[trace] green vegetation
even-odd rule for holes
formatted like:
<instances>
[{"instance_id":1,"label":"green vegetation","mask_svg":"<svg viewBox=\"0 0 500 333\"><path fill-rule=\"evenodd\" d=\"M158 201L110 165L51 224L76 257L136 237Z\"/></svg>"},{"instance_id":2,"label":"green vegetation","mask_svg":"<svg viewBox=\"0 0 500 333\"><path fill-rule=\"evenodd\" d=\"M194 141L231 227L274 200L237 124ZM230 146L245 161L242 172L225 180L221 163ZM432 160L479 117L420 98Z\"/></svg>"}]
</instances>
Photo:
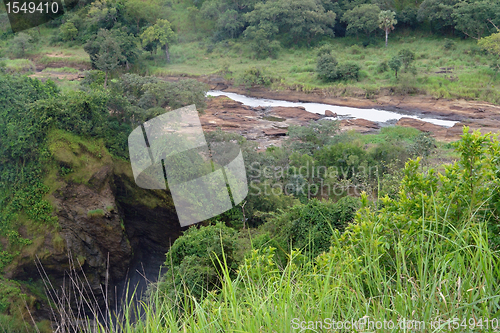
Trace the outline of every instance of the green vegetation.
<instances>
[{"instance_id":1,"label":"green vegetation","mask_svg":"<svg viewBox=\"0 0 500 333\"><path fill-rule=\"evenodd\" d=\"M164 0L149 1L145 4L135 0L105 0L89 4L82 2L73 10L45 27L15 36L7 31L0 37L1 57L15 58L26 57L38 64L59 67L85 67L89 65L114 77L119 77L123 71L161 76L178 76L221 75L231 83L250 87L261 85L274 89L290 89L308 92L319 89L332 96L376 97L391 94L427 94L437 98L455 98L478 99L495 103L499 101L500 79L498 71L498 57L493 49L483 44L476 46L476 39L487 39L500 25L499 4L492 0L459 1L455 0L440 1L430 0L386 2L374 1L355 2L351 1L327 2L278 0L268 1L234 2L226 0L184 1L175 2ZM315 64L322 62L317 50L325 45L336 52L330 55L344 68L345 78L337 75L338 71L315 70ZM396 58L401 50L411 51L416 55L411 67L402 64L405 73L400 73ZM248 80L248 73L257 70L265 74L262 80ZM378 65L388 63L392 60L394 75ZM383 48L384 36L390 32L392 44ZM166 57L170 62L166 64L162 57ZM12 71L27 70L23 67ZM82 45L90 58L83 52Z\"/></svg>"},{"instance_id":2,"label":"green vegetation","mask_svg":"<svg viewBox=\"0 0 500 333\"><path fill-rule=\"evenodd\" d=\"M165 49L166 61L170 63L170 58L169 45L173 42L175 38L175 34L171 28L170 21L166 20L159 19L156 24L147 28L140 36L143 44L146 49L155 50L159 46Z\"/></svg>"},{"instance_id":3,"label":"green vegetation","mask_svg":"<svg viewBox=\"0 0 500 333\"><path fill-rule=\"evenodd\" d=\"M390 32L395 29L395 25L397 24L397 20L395 19L396 13L392 11L388 10L386 11L380 11L379 16L379 28L381 28L385 33L385 47L389 46L388 45L388 37Z\"/></svg>"},{"instance_id":4,"label":"green vegetation","mask_svg":"<svg viewBox=\"0 0 500 333\"><path fill-rule=\"evenodd\" d=\"M212 76L233 85L321 93L332 97L351 96L375 99L385 95L427 94L436 98L465 98L500 103L500 14L500 4L494 0L341 1L305 0L230 0L101 0L79 2L73 10L42 27L15 34L6 28L4 9L0 8L0 192L0 267L4 272L14 268L20 258L33 258L45 239L39 235L52 234L51 243L59 252L65 249L51 200L53 192L63 183L89 184L92 175L104 165L115 164L116 172L126 172L127 136L134 127L167 111L194 103L202 113L208 87L193 78L173 81L167 76L189 77ZM454 318L491 318L499 314L499 168L500 143L496 137L465 132L461 141L448 145L435 142L428 134L402 127L383 128L378 134L339 133L338 122L317 122L304 127L289 127L289 136L282 146L257 153L253 144L240 136L217 131L207 134L207 140L234 140L242 146L249 183L249 196L232 210L189 230L173 244L165 263L170 268L140 305L142 316L133 324L128 316L117 321L129 331L225 332L291 331L292 318L307 320L364 318L397 322L401 318L440 322L446 331ZM15 332L26 330L20 323L30 315L23 309L36 307L35 295L38 286L7 279L2 272L0 279L0 330ZM86 69L82 82L40 80L11 74L41 71L46 75L59 72L76 74ZM121 201L133 201L152 208L164 202L173 207L172 199L166 192L151 199L141 189ZM88 210L87 217L98 218L120 207ZM445 158L450 165L437 164L436 150ZM50 330L41 323L39 330Z\"/></svg>"},{"instance_id":5,"label":"green vegetation","mask_svg":"<svg viewBox=\"0 0 500 333\"><path fill-rule=\"evenodd\" d=\"M116 164L128 156L127 137L136 121L145 119L142 113L150 109L150 104L135 104L136 100L130 96L130 100L120 95L114 99L112 92L103 89L103 84L89 79L77 90L62 94L52 81L43 82L24 76L0 74L0 135L4 136L0 143L0 200L0 236L2 243L0 250L0 269L4 270L14 269L19 257L35 259L46 235L53 234L52 244L57 251L65 249L63 240L58 234L59 228L52 203L52 193L65 183L89 184L91 176L104 165ZM204 85L191 81L175 83L162 83L152 77L149 82L159 96L158 103L162 108L186 106L200 99L200 110L203 106ZM17 291L2 301L2 311L13 315L13 320L29 320L29 314L24 311L18 313L17 308L23 294ZM128 77L112 84L113 92L122 89L137 89L137 82ZM105 216L105 212L101 208L87 212L89 217ZM149 89L139 90L137 97L150 93ZM35 305L30 303L27 308L23 303L22 308L27 310ZM12 326L6 322L6 327Z\"/></svg>"},{"instance_id":6,"label":"green vegetation","mask_svg":"<svg viewBox=\"0 0 500 333\"><path fill-rule=\"evenodd\" d=\"M380 8L376 5L372 4L363 4L345 12L342 18L342 21L347 23L346 34L355 34L358 38L358 34L362 32L368 37L377 29L378 25L378 13L380 12Z\"/></svg>"},{"instance_id":7,"label":"green vegetation","mask_svg":"<svg viewBox=\"0 0 500 333\"><path fill-rule=\"evenodd\" d=\"M141 311L145 318L132 324L122 319L126 329L143 331L168 332L172 331L201 332L238 331L259 332L263 329L280 332L299 330L301 325L307 329L328 329L333 321L348 321L363 318L398 325L403 319L419 321L429 331L439 328L446 331L456 326L484 331L493 331L482 318L493 318L500 308L498 240L496 207L498 187L489 185L497 183L499 139L465 129L462 140L454 145L461 158L456 163L446 166L444 174L436 174L433 169L422 171L418 160L407 162L397 198L381 198L378 206L365 195L360 196L361 208L353 217L348 215L332 228L331 238L317 239L314 235L324 235L299 224L317 220L334 221L334 217L325 218L324 214L339 209L330 203L313 201L307 205L301 205L270 219L258 229L237 232L220 224L191 229L174 243L166 264L175 267L175 275L166 274L165 279L175 277L180 281L165 288L165 281L150 287L150 297L137 308L129 304L125 312ZM235 246L245 240L252 243L235 269ZM290 249L280 247L280 240L292 240ZM185 266L189 264L198 268L196 276ZM210 276L210 284L201 280L199 276ZM111 332L122 331L117 327L110 327ZM464 322L456 322L453 318L463 318ZM295 237L302 237L303 242L297 242ZM320 247L329 244L330 248Z\"/></svg>"},{"instance_id":8,"label":"green vegetation","mask_svg":"<svg viewBox=\"0 0 500 333\"><path fill-rule=\"evenodd\" d=\"M103 210L101 209L94 209L96 210L91 210L87 212L87 217L93 218L96 217L103 217L105 214Z\"/></svg>"}]
</instances>

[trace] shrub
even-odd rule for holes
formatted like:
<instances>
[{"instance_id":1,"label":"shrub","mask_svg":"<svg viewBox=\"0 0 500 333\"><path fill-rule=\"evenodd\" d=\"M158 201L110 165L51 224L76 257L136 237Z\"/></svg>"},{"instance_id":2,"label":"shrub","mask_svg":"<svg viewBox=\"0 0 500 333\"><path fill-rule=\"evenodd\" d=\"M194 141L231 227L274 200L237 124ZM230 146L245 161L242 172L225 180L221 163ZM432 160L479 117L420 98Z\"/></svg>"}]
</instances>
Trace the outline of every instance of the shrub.
<instances>
[{"instance_id":1,"label":"shrub","mask_svg":"<svg viewBox=\"0 0 500 333\"><path fill-rule=\"evenodd\" d=\"M352 62L348 62L338 66L337 72L338 78L345 80L358 80L359 77L360 67L358 64Z\"/></svg>"},{"instance_id":2,"label":"shrub","mask_svg":"<svg viewBox=\"0 0 500 333\"><path fill-rule=\"evenodd\" d=\"M331 245L330 239L335 229L341 231L354 219L355 212L359 207L359 200L352 197L343 197L336 203L329 201L321 201L314 199L310 200L307 204L296 205L287 211L276 215L268 221L268 225L264 225L263 229L270 228L277 231L277 236L286 252L288 253L293 249L302 249L312 257L316 256L320 253L328 250Z\"/></svg>"},{"instance_id":3,"label":"shrub","mask_svg":"<svg viewBox=\"0 0 500 333\"><path fill-rule=\"evenodd\" d=\"M398 54L398 56L401 60L402 64L404 67L405 71L409 68L411 64L415 59L415 53L408 49L402 49Z\"/></svg>"},{"instance_id":4,"label":"shrub","mask_svg":"<svg viewBox=\"0 0 500 333\"><path fill-rule=\"evenodd\" d=\"M321 147L329 144L332 142L332 138L338 134L339 130L339 122L327 120L329 121L323 121L313 122L306 126L290 126L288 129L289 140L285 141L284 147L289 149L294 152L299 152L303 154L312 154Z\"/></svg>"},{"instance_id":5,"label":"shrub","mask_svg":"<svg viewBox=\"0 0 500 333\"><path fill-rule=\"evenodd\" d=\"M338 63L336 59L331 55L323 55L319 57L317 64L316 71L319 78L324 81L327 82L335 81L338 77L337 67Z\"/></svg>"},{"instance_id":6,"label":"shrub","mask_svg":"<svg viewBox=\"0 0 500 333\"><path fill-rule=\"evenodd\" d=\"M20 33L16 35L12 41L12 46L11 50L14 55L18 57L23 57L26 53L28 51L32 48L32 44L30 42L30 38L28 34L24 33Z\"/></svg>"},{"instance_id":7,"label":"shrub","mask_svg":"<svg viewBox=\"0 0 500 333\"><path fill-rule=\"evenodd\" d=\"M391 69L395 71L395 76L397 79L398 75L398 71L400 70L402 64L401 59L397 56L396 56L392 58L391 59L388 63L388 65Z\"/></svg>"},{"instance_id":8,"label":"shrub","mask_svg":"<svg viewBox=\"0 0 500 333\"><path fill-rule=\"evenodd\" d=\"M61 40L66 41L68 41L76 39L78 35L78 30L72 22L67 22L63 24L62 24L59 29L60 32L59 32Z\"/></svg>"},{"instance_id":9,"label":"shrub","mask_svg":"<svg viewBox=\"0 0 500 333\"><path fill-rule=\"evenodd\" d=\"M409 147L409 151L413 156L417 156L426 157L430 155L432 151L436 146L436 144L435 146L436 140L432 137L431 137L429 133L425 132L421 132L415 139L413 144Z\"/></svg>"},{"instance_id":10,"label":"shrub","mask_svg":"<svg viewBox=\"0 0 500 333\"><path fill-rule=\"evenodd\" d=\"M387 61L385 60L383 61L378 65L377 70L379 73L387 72L389 70L389 66Z\"/></svg>"},{"instance_id":11,"label":"shrub","mask_svg":"<svg viewBox=\"0 0 500 333\"><path fill-rule=\"evenodd\" d=\"M329 55L322 55L318 60L316 71L319 78L326 82L331 82L337 80L358 80L360 70L360 66L355 63L351 62L344 63L339 65L337 61L333 56Z\"/></svg>"},{"instance_id":12,"label":"shrub","mask_svg":"<svg viewBox=\"0 0 500 333\"><path fill-rule=\"evenodd\" d=\"M453 40L446 38L444 43L443 46L444 49L449 50L455 49L455 42Z\"/></svg>"},{"instance_id":13,"label":"shrub","mask_svg":"<svg viewBox=\"0 0 500 333\"><path fill-rule=\"evenodd\" d=\"M184 285L194 297L200 298L208 291L219 285L218 275L222 274L220 262L232 270L238 268L238 261L236 258L236 236L237 232L221 223L215 225L189 228L184 234L175 241L167 254L167 259L165 263L169 268L169 272L163 277L159 285L160 289L172 298L175 293L175 289Z\"/></svg>"},{"instance_id":14,"label":"shrub","mask_svg":"<svg viewBox=\"0 0 500 333\"><path fill-rule=\"evenodd\" d=\"M264 71L259 68L253 67L251 68L246 70L242 76L239 79L240 84L244 84L245 86L249 88L255 86L268 86L270 85L272 81L270 77L264 74Z\"/></svg>"},{"instance_id":15,"label":"shrub","mask_svg":"<svg viewBox=\"0 0 500 333\"><path fill-rule=\"evenodd\" d=\"M364 51L363 50L359 45L355 44L356 45L351 46L350 51L351 54L356 55L360 54Z\"/></svg>"}]
</instances>

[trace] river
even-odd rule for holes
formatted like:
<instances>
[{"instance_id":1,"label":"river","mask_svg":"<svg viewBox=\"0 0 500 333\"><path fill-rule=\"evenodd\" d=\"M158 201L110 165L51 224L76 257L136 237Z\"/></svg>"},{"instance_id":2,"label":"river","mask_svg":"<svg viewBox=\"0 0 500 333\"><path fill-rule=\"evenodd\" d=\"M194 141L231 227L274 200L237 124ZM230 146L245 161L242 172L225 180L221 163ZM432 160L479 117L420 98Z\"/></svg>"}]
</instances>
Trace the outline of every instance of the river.
<instances>
[{"instance_id":1,"label":"river","mask_svg":"<svg viewBox=\"0 0 500 333\"><path fill-rule=\"evenodd\" d=\"M373 109L364 109L332 105L328 104L303 102L292 102L281 100L255 98L235 93L214 90L207 93L208 96L226 96L245 105L252 107L256 107L260 106L267 107L304 107L309 112L321 114L325 115L325 110L329 110L337 114L341 118L360 118L380 123L384 123L393 120L398 120L403 117L417 119L441 126L446 127L451 127L457 122L453 121L424 116L425 115L418 116L405 114L392 111Z\"/></svg>"}]
</instances>

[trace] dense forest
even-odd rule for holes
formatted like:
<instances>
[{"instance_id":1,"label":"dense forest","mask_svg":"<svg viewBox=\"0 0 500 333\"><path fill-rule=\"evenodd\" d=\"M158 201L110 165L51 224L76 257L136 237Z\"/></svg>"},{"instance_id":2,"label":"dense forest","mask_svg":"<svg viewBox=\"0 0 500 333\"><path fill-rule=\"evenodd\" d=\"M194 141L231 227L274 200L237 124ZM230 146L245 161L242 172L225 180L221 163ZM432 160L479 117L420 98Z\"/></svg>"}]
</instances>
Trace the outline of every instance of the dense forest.
<instances>
[{"instance_id":1,"label":"dense forest","mask_svg":"<svg viewBox=\"0 0 500 333\"><path fill-rule=\"evenodd\" d=\"M425 96L437 99L461 99L500 104L500 2L493 0L264 0L151 0L81 0L67 7L65 14L41 26L14 33L9 26L5 7L0 7L0 332L189 332L327 331L333 322L367 320L397 324L406 321L426 327L421 331L498 331L500 307L499 137L464 128L459 141L439 142L426 131L390 125L368 134L341 130L341 121L323 120L288 127L283 144L262 150L251 138L219 129L204 132L208 142L236 141L242 149L249 186L249 197L229 211L185 230L179 228L169 191L145 191L135 187L129 161L128 136L135 127L168 111L194 104L201 115L214 98L207 95L212 80L241 89L308 93L331 97L354 97L374 101L384 96ZM118 306L118 289L143 242L158 252L159 240L146 233L173 233L161 274L140 297L128 297ZM102 237L101 241L82 236L87 229ZM163 229L142 230L140 225L164 225ZM393 332L399 328L385 327L379 331ZM133 284L122 293L135 293Z\"/></svg>"}]
</instances>

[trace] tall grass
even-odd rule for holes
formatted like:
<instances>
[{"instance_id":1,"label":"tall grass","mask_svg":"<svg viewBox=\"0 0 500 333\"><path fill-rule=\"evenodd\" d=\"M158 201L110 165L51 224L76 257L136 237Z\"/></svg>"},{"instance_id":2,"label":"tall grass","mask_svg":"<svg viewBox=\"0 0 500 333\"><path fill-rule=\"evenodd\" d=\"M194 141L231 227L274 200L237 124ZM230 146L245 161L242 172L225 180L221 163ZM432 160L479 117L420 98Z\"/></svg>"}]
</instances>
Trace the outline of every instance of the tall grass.
<instances>
[{"instance_id":1,"label":"tall grass","mask_svg":"<svg viewBox=\"0 0 500 333\"><path fill-rule=\"evenodd\" d=\"M81 327L84 332L262 332L327 331L333 321L366 322L365 330L375 331L367 326L386 322L386 327L376 331L397 332L404 319L405 325L419 325L423 332L446 331L474 331L493 332L492 325L487 329L485 320L498 318L500 297L498 253L489 246L486 224L478 221L473 213L469 219L457 223L446 218L430 216L422 220L419 231L410 240L403 236L392 254L393 265L384 262L376 229L383 228L382 221L376 220L372 224L360 223L351 226L351 232L357 232L356 244L347 242L337 233L333 238L331 251L309 262L299 251L290 252L288 265L280 268L273 259L275 250L253 251L241 266L235 279L231 279L224 257L220 258L222 284L219 290L208 292L205 299L197 300L182 286L177 287L177 299L167 299L161 290L153 287L149 299L138 304L128 303L116 323ZM397 326L393 329L388 328L390 321ZM493 326L500 327L495 320Z\"/></svg>"}]
</instances>

